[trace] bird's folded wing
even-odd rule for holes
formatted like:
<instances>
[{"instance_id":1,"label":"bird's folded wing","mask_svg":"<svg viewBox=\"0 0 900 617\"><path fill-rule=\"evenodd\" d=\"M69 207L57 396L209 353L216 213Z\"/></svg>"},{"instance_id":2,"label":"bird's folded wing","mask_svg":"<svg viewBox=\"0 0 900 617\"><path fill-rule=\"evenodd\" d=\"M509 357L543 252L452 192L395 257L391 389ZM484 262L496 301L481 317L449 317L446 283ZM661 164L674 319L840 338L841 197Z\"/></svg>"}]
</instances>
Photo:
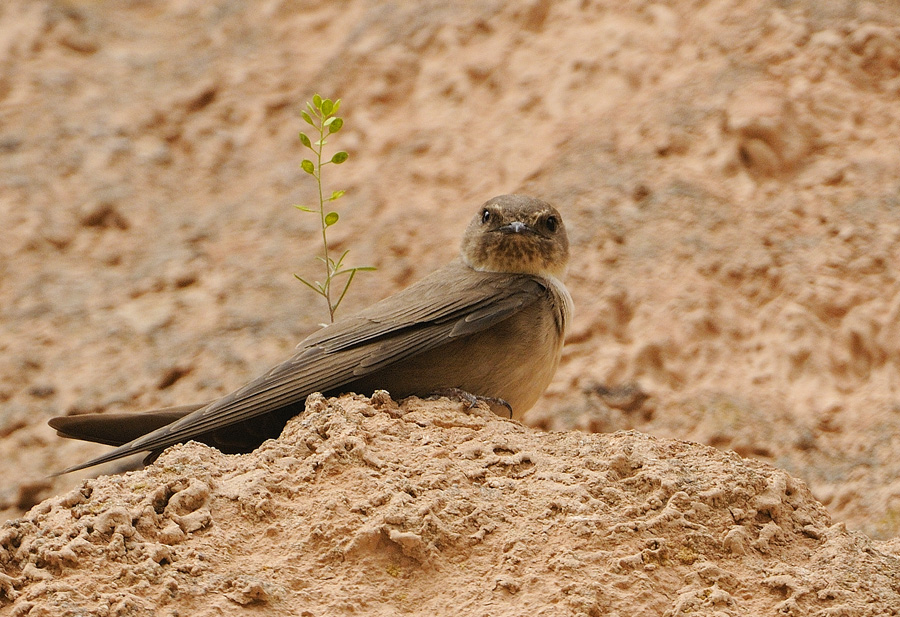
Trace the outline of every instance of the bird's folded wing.
<instances>
[{"instance_id":1,"label":"bird's folded wing","mask_svg":"<svg viewBox=\"0 0 900 617\"><path fill-rule=\"evenodd\" d=\"M270 412L303 400L311 393L331 391L391 364L440 346L454 339L481 331L510 317L548 292L546 283L530 275L474 272L455 261L404 290L354 316L336 322L314 333L298 345L298 352L291 358L250 383L171 424L125 444L100 457L65 472L117 459L139 451L157 450L208 432Z\"/></svg>"},{"instance_id":2,"label":"bird's folded wing","mask_svg":"<svg viewBox=\"0 0 900 617\"><path fill-rule=\"evenodd\" d=\"M413 285L349 318L340 320L312 334L298 345L298 349L319 346L331 352L368 343L397 331L418 325L443 324L468 318L478 311L479 319L470 318L475 332L512 315L521 305L522 300L529 303L545 292L546 284L529 275L474 271L457 260L440 269ZM490 322L479 321L491 315Z\"/></svg>"}]
</instances>

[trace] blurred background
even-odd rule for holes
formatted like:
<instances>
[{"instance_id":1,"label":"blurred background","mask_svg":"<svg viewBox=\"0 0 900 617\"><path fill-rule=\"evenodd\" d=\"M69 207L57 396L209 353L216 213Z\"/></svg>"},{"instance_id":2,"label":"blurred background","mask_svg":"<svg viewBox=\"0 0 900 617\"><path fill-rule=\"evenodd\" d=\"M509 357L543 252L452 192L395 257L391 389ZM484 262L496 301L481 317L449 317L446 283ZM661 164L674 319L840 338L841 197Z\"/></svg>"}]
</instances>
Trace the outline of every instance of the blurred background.
<instances>
[{"instance_id":1,"label":"blurred background","mask_svg":"<svg viewBox=\"0 0 900 617\"><path fill-rule=\"evenodd\" d=\"M894 2L618 1L439 2L134 0L130 2L5 0L0 8L0 517L15 518L39 501L79 483L79 475L49 480L47 474L106 449L57 438L45 421L55 415L100 411L123 412L208 400L232 390L288 356L297 342L327 319L323 303L293 277L318 275L318 219L291 206L313 201L314 183L301 169L300 111L314 92L343 100L344 129L329 144L350 151L349 162L325 171L326 189L347 189L332 238L351 264L379 267L357 278L340 312L349 313L394 292L454 257L463 228L481 203L498 193L527 192L555 203L567 224L574 254L567 281L577 309L558 377L526 421L545 430L636 431L708 444L769 462L804 480L837 520L882 540L900 534L900 232L900 10Z\"/></svg>"}]
</instances>

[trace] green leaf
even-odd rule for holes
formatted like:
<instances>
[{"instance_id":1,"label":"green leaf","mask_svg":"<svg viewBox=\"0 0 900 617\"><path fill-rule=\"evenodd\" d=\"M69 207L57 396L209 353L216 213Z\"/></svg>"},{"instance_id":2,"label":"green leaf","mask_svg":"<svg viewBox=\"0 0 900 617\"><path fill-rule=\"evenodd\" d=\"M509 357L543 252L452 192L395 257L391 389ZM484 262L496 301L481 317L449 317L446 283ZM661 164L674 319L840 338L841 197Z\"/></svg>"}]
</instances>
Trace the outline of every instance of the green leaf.
<instances>
[{"instance_id":1,"label":"green leaf","mask_svg":"<svg viewBox=\"0 0 900 617\"><path fill-rule=\"evenodd\" d=\"M336 261L334 264L334 268L335 272L339 271L342 266L343 261L349 252L349 249L346 249Z\"/></svg>"},{"instance_id":2,"label":"green leaf","mask_svg":"<svg viewBox=\"0 0 900 617\"><path fill-rule=\"evenodd\" d=\"M300 131L299 137L302 144L308 148L311 148L311 142L309 138L305 133L301 132Z\"/></svg>"},{"instance_id":3,"label":"green leaf","mask_svg":"<svg viewBox=\"0 0 900 617\"><path fill-rule=\"evenodd\" d=\"M303 283L309 287L318 294L323 295L322 291L314 285L305 279L294 273L295 278L296 278Z\"/></svg>"},{"instance_id":4,"label":"green leaf","mask_svg":"<svg viewBox=\"0 0 900 617\"><path fill-rule=\"evenodd\" d=\"M333 110L334 104L331 99L325 99L322 101L321 110L325 116L330 116Z\"/></svg>"},{"instance_id":5,"label":"green leaf","mask_svg":"<svg viewBox=\"0 0 900 617\"><path fill-rule=\"evenodd\" d=\"M332 110L332 114L337 114L341 104L341 99L337 99L334 101L334 105Z\"/></svg>"},{"instance_id":6,"label":"green leaf","mask_svg":"<svg viewBox=\"0 0 900 617\"><path fill-rule=\"evenodd\" d=\"M295 208L302 211L307 212L317 212L318 210L310 208L310 207L302 205L294 205Z\"/></svg>"},{"instance_id":7,"label":"green leaf","mask_svg":"<svg viewBox=\"0 0 900 617\"><path fill-rule=\"evenodd\" d=\"M349 272L350 275L337 301L334 305L334 311L338 308L345 296L350 285L355 277L356 272L355 268Z\"/></svg>"},{"instance_id":8,"label":"green leaf","mask_svg":"<svg viewBox=\"0 0 900 617\"><path fill-rule=\"evenodd\" d=\"M339 219L339 214L333 211L328 213L325 217L325 224L327 228L337 223Z\"/></svg>"},{"instance_id":9,"label":"green leaf","mask_svg":"<svg viewBox=\"0 0 900 617\"><path fill-rule=\"evenodd\" d=\"M333 191L331 197L327 199L329 200L327 201L334 201L338 199L343 196L346 192L345 190L335 190L337 191Z\"/></svg>"},{"instance_id":10,"label":"green leaf","mask_svg":"<svg viewBox=\"0 0 900 617\"><path fill-rule=\"evenodd\" d=\"M343 124L343 120L338 117L333 117L328 120L333 122L328 123L329 133L334 133L338 132L341 128Z\"/></svg>"},{"instance_id":11,"label":"green leaf","mask_svg":"<svg viewBox=\"0 0 900 617\"><path fill-rule=\"evenodd\" d=\"M327 142L324 138L322 139L320 139L313 143L317 146L322 146L328 143Z\"/></svg>"},{"instance_id":12,"label":"green leaf","mask_svg":"<svg viewBox=\"0 0 900 617\"><path fill-rule=\"evenodd\" d=\"M349 154L344 151L339 151L332 156L331 162L336 164L340 164L344 162L349 158Z\"/></svg>"},{"instance_id":13,"label":"green leaf","mask_svg":"<svg viewBox=\"0 0 900 617\"><path fill-rule=\"evenodd\" d=\"M304 159L301 164L302 169L309 174L314 175L315 173L315 167L312 161L308 159Z\"/></svg>"},{"instance_id":14,"label":"green leaf","mask_svg":"<svg viewBox=\"0 0 900 617\"><path fill-rule=\"evenodd\" d=\"M301 112L301 117L302 117L304 121L313 126L315 126L313 121L311 117L308 112L302 111Z\"/></svg>"},{"instance_id":15,"label":"green leaf","mask_svg":"<svg viewBox=\"0 0 900 617\"><path fill-rule=\"evenodd\" d=\"M376 267L364 266L360 266L356 267L348 268L341 270L334 272L334 276L345 274L358 271L374 271L378 269Z\"/></svg>"},{"instance_id":16,"label":"green leaf","mask_svg":"<svg viewBox=\"0 0 900 617\"><path fill-rule=\"evenodd\" d=\"M317 109L321 110L323 101L320 95L315 93L312 100L313 104Z\"/></svg>"}]
</instances>

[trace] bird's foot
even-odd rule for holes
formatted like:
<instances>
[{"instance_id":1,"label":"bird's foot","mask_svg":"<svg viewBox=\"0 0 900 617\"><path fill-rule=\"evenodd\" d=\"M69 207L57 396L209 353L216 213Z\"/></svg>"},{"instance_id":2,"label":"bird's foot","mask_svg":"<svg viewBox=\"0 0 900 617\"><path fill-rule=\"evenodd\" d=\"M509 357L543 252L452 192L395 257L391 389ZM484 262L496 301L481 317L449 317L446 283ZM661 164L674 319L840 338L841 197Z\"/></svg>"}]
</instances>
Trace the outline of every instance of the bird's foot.
<instances>
[{"instance_id":1,"label":"bird's foot","mask_svg":"<svg viewBox=\"0 0 900 617\"><path fill-rule=\"evenodd\" d=\"M468 409L475 407L479 401L486 402L493 412L496 407L504 407L508 410L510 419L512 418L513 412L511 405L506 400L499 398L476 395L460 388L444 388L434 391L426 398L433 399L443 397L453 399L466 404Z\"/></svg>"}]
</instances>

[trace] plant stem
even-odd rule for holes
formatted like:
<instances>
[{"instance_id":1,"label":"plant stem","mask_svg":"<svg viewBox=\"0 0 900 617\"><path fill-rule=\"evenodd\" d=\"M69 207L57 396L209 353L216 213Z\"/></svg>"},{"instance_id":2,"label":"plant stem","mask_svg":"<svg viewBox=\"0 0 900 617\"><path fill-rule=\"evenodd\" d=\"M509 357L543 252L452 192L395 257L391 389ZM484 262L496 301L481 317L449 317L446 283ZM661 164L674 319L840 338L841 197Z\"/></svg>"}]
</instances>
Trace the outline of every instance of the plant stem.
<instances>
[{"instance_id":1,"label":"plant stem","mask_svg":"<svg viewBox=\"0 0 900 617\"><path fill-rule=\"evenodd\" d=\"M327 231L327 227L325 219L324 196L321 176L323 167L322 156L324 145L325 127L324 123L325 117L323 113L319 110L319 117L320 123L318 128L319 132L318 148L316 152L317 158L317 171L316 176L319 199L319 211L321 223L324 257L324 264L326 272L324 286L324 293L328 307L330 320L333 324L334 318L335 308L332 303L330 295L332 274L332 268L331 261L329 257L328 244L326 235Z\"/></svg>"}]
</instances>

